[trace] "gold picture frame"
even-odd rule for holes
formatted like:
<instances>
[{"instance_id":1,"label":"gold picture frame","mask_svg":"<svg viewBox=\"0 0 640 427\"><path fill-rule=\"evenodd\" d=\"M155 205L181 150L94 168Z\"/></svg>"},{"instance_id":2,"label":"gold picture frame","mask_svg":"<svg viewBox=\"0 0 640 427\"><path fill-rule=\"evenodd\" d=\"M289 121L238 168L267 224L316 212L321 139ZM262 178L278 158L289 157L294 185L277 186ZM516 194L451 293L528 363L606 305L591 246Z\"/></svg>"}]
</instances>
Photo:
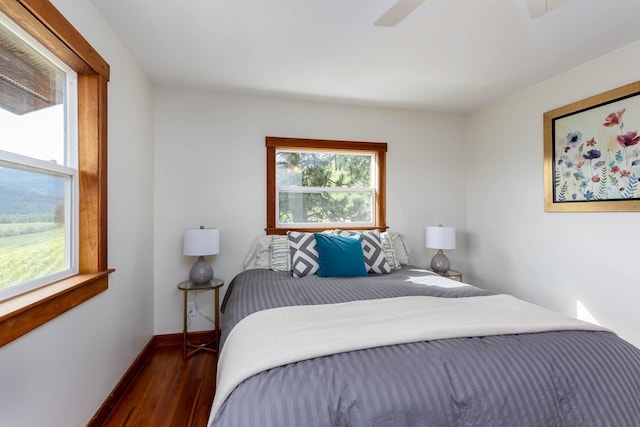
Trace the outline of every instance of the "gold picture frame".
<instances>
[{"instance_id":1,"label":"gold picture frame","mask_svg":"<svg viewBox=\"0 0 640 427\"><path fill-rule=\"evenodd\" d=\"M544 113L544 204L546 212L640 211L640 81L638 81Z\"/></svg>"}]
</instances>

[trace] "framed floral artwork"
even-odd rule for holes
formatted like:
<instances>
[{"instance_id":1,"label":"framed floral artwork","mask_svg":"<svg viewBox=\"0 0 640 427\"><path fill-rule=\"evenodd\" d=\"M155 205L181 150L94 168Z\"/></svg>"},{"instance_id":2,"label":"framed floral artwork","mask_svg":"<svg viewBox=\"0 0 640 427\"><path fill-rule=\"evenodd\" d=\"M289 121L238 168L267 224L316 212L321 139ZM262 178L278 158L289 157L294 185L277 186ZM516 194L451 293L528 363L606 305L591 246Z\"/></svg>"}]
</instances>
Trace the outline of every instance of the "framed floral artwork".
<instances>
[{"instance_id":1,"label":"framed floral artwork","mask_svg":"<svg viewBox=\"0 0 640 427\"><path fill-rule=\"evenodd\" d=\"M610 211L640 211L640 81L544 113L544 175L545 211L551 212Z\"/></svg>"}]
</instances>

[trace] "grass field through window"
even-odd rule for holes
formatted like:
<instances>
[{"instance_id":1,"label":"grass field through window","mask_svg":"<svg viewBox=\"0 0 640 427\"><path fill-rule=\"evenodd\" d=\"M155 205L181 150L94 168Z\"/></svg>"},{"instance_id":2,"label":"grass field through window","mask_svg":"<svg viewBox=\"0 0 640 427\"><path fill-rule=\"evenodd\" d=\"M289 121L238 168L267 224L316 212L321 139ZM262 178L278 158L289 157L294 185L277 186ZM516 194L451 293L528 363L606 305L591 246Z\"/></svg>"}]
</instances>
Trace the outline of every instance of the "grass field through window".
<instances>
[{"instance_id":1,"label":"grass field through window","mask_svg":"<svg viewBox=\"0 0 640 427\"><path fill-rule=\"evenodd\" d=\"M65 268L65 237L64 226L53 223L27 223L17 224L0 224L0 289L4 288L58 272Z\"/></svg>"}]
</instances>

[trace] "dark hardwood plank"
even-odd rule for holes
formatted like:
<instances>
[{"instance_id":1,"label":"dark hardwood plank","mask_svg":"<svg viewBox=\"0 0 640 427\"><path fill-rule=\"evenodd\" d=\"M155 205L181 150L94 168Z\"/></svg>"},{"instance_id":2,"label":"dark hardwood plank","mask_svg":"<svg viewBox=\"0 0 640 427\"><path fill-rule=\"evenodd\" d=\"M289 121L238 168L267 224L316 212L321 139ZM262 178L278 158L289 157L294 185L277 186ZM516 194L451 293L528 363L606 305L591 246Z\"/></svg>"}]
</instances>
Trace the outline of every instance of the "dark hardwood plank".
<instances>
[{"instance_id":1,"label":"dark hardwood plank","mask_svg":"<svg viewBox=\"0 0 640 427\"><path fill-rule=\"evenodd\" d=\"M156 346L136 377L102 426L106 427L159 426L182 427L205 427L215 391L216 371L217 359L216 354L208 352L200 352L184 361L182 345L172 345L170 346Z\"/></svg>"}]
</instances>

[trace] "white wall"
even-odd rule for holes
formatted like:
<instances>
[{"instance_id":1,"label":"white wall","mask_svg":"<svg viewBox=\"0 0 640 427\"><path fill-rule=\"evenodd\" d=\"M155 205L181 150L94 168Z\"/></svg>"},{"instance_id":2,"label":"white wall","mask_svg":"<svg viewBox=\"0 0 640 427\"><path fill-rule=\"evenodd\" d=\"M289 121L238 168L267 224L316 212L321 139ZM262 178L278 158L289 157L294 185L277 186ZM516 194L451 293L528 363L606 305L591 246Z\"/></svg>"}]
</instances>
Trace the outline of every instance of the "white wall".
<instances>
[{"instance_id":1,"label":"white wall","mask_svg":"<svg viewBox=\"0 0 640 427\"><path fill-rule=\"evenodd\" d=\"M263 233L266 225L265 136L273 136L387 142L387 220L391 229L405 233L412 251L414 265L426 266L433 253L424 249L424 226L440 223L457 226L463 239L466 219L464 143L459 139L463 122L460 116L412 111L361 107L212 92L202 93L183 90L157 88L155 107L155 238L156 248L155 271L155 334L178 333L181 329L181 295L175 285L186 278L193 260L181 254L183 229L201 225L220 228L221 253L209 259L217 276L228 282L242 269L242 261L253 239ZM451 252L452 265L464 269L465 245L460 243L461 249ZM198 304L207 313L212 313L211 293L198 296ZM205 319L194 318L193 330L211 328Z\"/></svg>"},{"instance_id":2,"label":"white wall","mask_svg":"<svg viewBox=\"0 0 640 427\"><path fill-rule=\"evenodd\" d=\"M481 286L512 293L530 301L570 315L583 317L584 309L602 325L612 328L633 344L640 347L640 312L636 302L640 300L640 283L637 272L640 229L640 212L602 213L545 213L543 201L543 113L548 111L637 80L640 63L640 43L635 43L493 104L470 115L466 135L468 150L468 186L467 190L470 280ZM640 123L625 123L628 130L640 128Z\"/></svg>"},{"instance_id":3,"label":"white wall","mask_svg":"<svg viewBox=\"0 0 640 427\"><path fill-rule=\"evenodd\" d=\"M0 426L83 426L90 419L153 334L153 186L153 150L152 87L133 59L88 1L68 0L53 0L54 4L111 65L111 80L109 84L109 169L108 174L109 266L118 269L111 277L109 289L103 293L0 349Z\"/></svg>"},{"instance_id":4,"label":"white wall","mask_svg":"<svg viewBox=\"0 0 640 427\"><path fill-rule=\"evenodd\" d=\"M109 265L118 271L111 276L109 290L0 349L0 424L16 426L56 425L77 426L87 422L152 335L181 331L181 296L175 285L186 278L193 260L180 254L183 229L203 224L221 229L221 254L210 259L218 276L228 281L242 269L242 259L253 238L262 233L265 225L265 135L389 142L387 170L387 217L390 228L406 234L415 264L425 266L434 252L424 249L424 226L442 223L458 229L458 249L449 253L453 266L463 271L471 283L510 293L574 316L578 301L599 321L640 346L639 315L634 302L640 298L633 266L637 253L638 213L544 213L542 189L542 112L638 79L640 44L635 44L482 109L468 117L423 112L338 105L243 95L156 88L155 93L144 73L88 1L56 0L52 1L112 66L109 88ZM208 295L197 299L205 312L213 308ZM194 319L194 330L211 328L204 319Z\"/></svg>"}]
</instances>

